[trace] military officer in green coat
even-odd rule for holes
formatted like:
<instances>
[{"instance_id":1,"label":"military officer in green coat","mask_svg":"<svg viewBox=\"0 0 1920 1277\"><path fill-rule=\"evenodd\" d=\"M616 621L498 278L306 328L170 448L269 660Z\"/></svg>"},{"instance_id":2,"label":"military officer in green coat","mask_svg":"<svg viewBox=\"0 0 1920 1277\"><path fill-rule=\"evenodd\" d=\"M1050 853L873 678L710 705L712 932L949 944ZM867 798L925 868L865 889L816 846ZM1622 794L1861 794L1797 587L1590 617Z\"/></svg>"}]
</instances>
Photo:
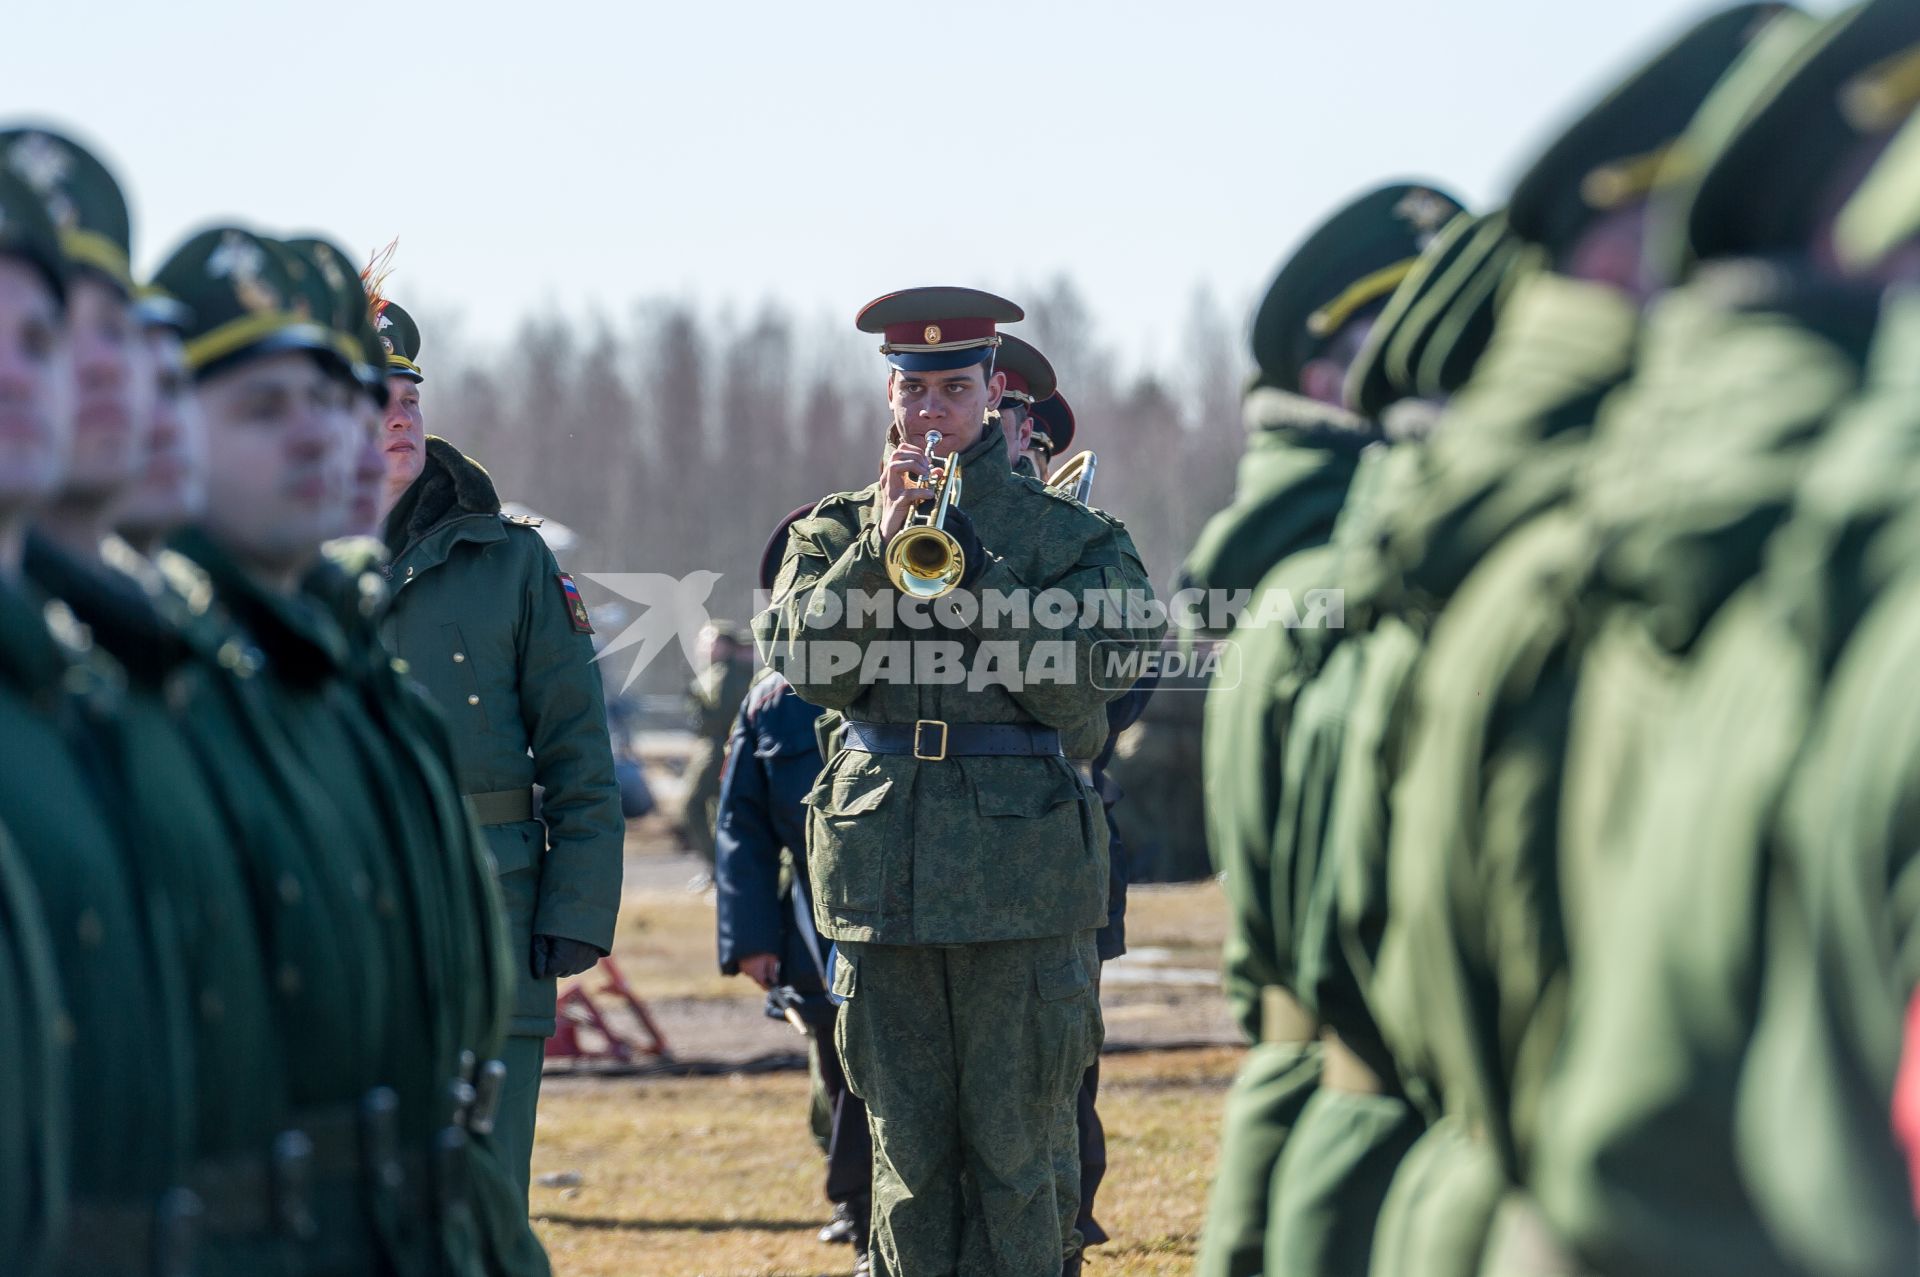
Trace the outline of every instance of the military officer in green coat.
<instances>
[{"instance_id":1,"label":"military officer in green coat","mask_svg":"<svg viewBox=\"0 0 1920 1277\"><path fill-rule=\"evenodd\" d=\"M68 1118L71 1035L60 1028L72 1019L64 1007L65 983L51 918L43 908L36 872L10 834L0 844L0 1015L6 1018L0 1041L7 1076L18 1081L0 1105L0 1244L29 1277L46 1277L64 1232L73 1154ZM20 405L17 421L34 429L0 460L0 598L13 599L23 587L20 559L28 512L56 490L67 424L63 416L65 361L45 359L45 351L58 349L68 273L54 226L31 189L0 171L0 370L10 399ZM9 660L2 685L9 718L25 709L19 696L40 694Z\"/></svg>"},{"instance_id":2,"label":"military officer in green coat","mask_svg":"<svg viewBox=\"0 0 1920 1277\"><path fill-rule=\"evenodd\" d=\"M75 1103L63 1115L60 1094L29 1072L22 1079L49 1107L10 1121L12 1150L45 1177L9 1187L9 1221L25 1245L8 1259L32 1270L80 1274L189 1273L197 1202L185 1184L195 1134L189 1004L169 901L138 853L134 830L103 797L115 785L115 739L104 731L117 707L120 670L97 652L69 609L45 596L21 571L27 515L53 499L67 481L69 457L111 471L112 448L75 449L71 388L75 352L98 372L114 363L112 318L126 306L124 237L98 236L72 210L62 210L57 230L46 197L83 158L43 133L15 133L0 154L0 372L9 406L9 441L0 460L0 770L0 818L14 838L19 873L8 885L10 908L38 897L40 918L55 949L60 1009L41 1027ZM108 376L89 400L93 443L114 426L134 429L128 384ZM16 968L32 980L32 915L28 909ZM48 1010L47 987L24 986L21 1006ZM68 334L84 322L101 325L87 340L73 344Z\"/></svg>"},{"instance_id":3,"label":"military officer in green coat","mask_svg":"<svg viewBox=\"0 0 1920 1277\"><path fill-rule=\"evenodd\" d=\"M391 348L387 367L392 396L385 422L390 492L398 494L383 523L392 599L381 626L383 637L440 709L451 731L457 780L484 831L494 859L519 978L503 1057L508 1073L492 1139L525 1190L529 1176L545 1037L553 1034L556 979L585 972L612 949L620 891L624 831L589 616L571 577L560 571L534 520L505 516L490 476L449 441L427 435L420 405L420 329L398 304L376 298L376 326ZM534 786L544 795L536 813Z\"/></svg>"},{"instance_id":4,"label":"military officer in green coat","mask_svg":"<svg viewBox=\"0 0 1920 1277\"><path fill-rule=\"evenodd\" d=\"M1398 182L1366 193L1330 216L1283 265L1257 312L1252 336L1257 375L1245 403L1249 440L1233 505L1209 522L1184 568L1187 585L1217 591L1319 588L1327 584L1328 542L1367 449L1383 439L1377 424L1344 407L1347 375L1384 303L1413 268L1427 242L1460 210L1457 201L1428 186ZM1293 699L1308 680L1277 632L1262 633L1241 645L1246 662L1238 685L1208 694L1204 753L1210 849L1226 884L1233 915L1222 963L1228 998L1253 1047L1230 1095L1198 1269L1209 1277L1241 1277L1263 1271L1275 1169L1294 1124L1318 1085L1323 1054L1317 1021L1303 1006L1291 978L1294 920L1292 870L1276 852L1283 800L1282 762Z\"/></svg>"},{"instance_id":5,"label":"military officer in green coat","mask_svg":"<svg viewBox=\"0 0 1920 1277\"><path fill-rule=\"evenodd\" d=\"M844 1001L838 1034L850 1087L868 1102L876 1151L872 1258L875 1273L1052 1273L1077 1256L1081 1240L1063 1225L1063 1204L1077 1201L1077 1157L1054 1146L1072 1138L1074 1095L1103 1035L1094 987L1096 930L1106 921L1107 843L1100 801L1067 760L1062 738L1105 731L1105 704L1131 680L1099 677L1096 647L1158 642L1151 612L1081 606L1089 590L1148 598L1148 577L1121 525L1014 473L993 410L1006 384L994 367L999 325L1022 317L1013 303L972 289L940 288L891 293L861 311L859 327L882 335L895 440L878 483L827 497L791 529L772 604L754 622L762 656L810 702L846 714L841 745L809 796L808 848L819 930L839 945L832 989ZM930 491L916 479L955 465L963 472L964 496L946 520L964 565L948 598L925 609L934 632L895 627L888 548ZM1042 590L1067 601L1060 610L1033 607Z\"/></svg>"}]
</instances>

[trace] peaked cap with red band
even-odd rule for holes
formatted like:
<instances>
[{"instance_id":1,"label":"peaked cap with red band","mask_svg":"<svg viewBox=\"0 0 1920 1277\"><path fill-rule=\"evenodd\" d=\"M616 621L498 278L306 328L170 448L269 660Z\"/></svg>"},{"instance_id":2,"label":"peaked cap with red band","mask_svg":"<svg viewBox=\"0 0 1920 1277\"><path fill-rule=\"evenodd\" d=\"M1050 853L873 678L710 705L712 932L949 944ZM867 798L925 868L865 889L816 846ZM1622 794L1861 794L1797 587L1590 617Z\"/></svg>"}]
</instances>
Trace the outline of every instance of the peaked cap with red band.
<instances>
[{"instance_id":1,"label":"peaked cap with red band","mask_svg":"<svg viewBox=\"0 0 1920 1277\"><path fill-rule=\"evenodd\" d=\"M1008 300L979 290L956 287L925 287L894 292L876 299L861 310L855 322L861 331L883 335L881 351L895 368L911 372L946 371L991 361L1002 342L996 326L1024 319L1024 310Z\"/></svg>"},{"instance_id":2,"label":"peaked cap with red band","mask_svg":"<svg viewBox=\"0 0 1920 1277\"><path fill-rule=\"evenodd\" d=\"M1044 356L1028 342L1010 334L1003 334L995 369L1006 376L1006 388L1002 399L1029 405L1049 397L1055 392L1057 381L1054 371Z\"/></svg>"},{"instance_id":3,"label":"peaked cap with red band","mask_svg":"<svg viewBox=\"0 0 1920 1277\"><path fill-rule=\"evenodd\" d=\"M1076 430L1074 413L1063 395L1057 392L1033 405L1034 438L1045 446L1051 456L1059 456L1065 452L1073 440Z\"/></svg>"}]
</instances>

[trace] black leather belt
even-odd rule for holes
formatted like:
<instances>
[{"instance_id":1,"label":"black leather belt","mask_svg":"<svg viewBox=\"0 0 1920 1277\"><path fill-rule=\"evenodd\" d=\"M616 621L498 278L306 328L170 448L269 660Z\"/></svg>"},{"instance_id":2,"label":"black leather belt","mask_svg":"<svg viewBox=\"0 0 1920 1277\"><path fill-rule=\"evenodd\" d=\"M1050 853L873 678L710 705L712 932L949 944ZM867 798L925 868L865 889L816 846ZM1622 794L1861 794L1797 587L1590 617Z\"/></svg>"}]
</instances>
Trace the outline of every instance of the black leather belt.
<instances>
[{"instance_id":1,"label":"black leather belt","mask_svg":"<svg viewBox=\"0 0 1920 1277\"><path fill-rule=\"evenodd\" d=\"M846 720L840 744L846 748L880 755L908 755L923 761L937 761L959 756L1063 756L1060 732L1056 729L1023 724L950 724L943 721L922 719L912 724L878 723Z\"/></svg>"}]
</instances>

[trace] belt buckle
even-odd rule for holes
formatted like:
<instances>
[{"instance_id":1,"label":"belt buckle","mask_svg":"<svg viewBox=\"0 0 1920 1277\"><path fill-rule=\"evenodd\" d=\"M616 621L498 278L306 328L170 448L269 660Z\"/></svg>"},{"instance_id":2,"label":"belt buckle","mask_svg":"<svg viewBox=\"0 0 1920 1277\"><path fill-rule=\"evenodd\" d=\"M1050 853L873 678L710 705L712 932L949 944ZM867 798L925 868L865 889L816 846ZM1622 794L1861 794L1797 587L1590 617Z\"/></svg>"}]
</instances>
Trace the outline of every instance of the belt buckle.
<instances>
[{"instance_id":1,"label":"belt buckle","mask_svg":"<svg viewBox=\"0 0 1920 1277\"><path fill-rule=\"evenodd\" d=\"M913 758L922 761L943 761L947 758L948 724L942 720L934 720L920 719L915 721L913 741ZM925 752L922 747L923 735L927 728L938 728L939 734L937 752Z\"/></svg>"}]
</instances>

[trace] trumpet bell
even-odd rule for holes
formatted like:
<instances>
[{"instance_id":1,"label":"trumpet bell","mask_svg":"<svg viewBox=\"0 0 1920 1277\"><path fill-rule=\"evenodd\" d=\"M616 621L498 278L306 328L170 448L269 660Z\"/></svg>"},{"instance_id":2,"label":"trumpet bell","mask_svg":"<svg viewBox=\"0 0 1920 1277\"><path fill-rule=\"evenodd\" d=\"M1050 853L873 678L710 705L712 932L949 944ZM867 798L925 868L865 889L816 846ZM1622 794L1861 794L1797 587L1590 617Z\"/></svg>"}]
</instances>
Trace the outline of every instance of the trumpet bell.
<instances>
[{"instance_id":1,"label":"trumpet bell","mask_svg":"<svg viewBox=\"0 0 1920 1277\"><path fill-rule=\"evenodd\" d=\"M938 526L917 525L902 529L888 544L885 565L889 578L897 589L910 596L928 600L940 598L955 589L965 573L965 556L957 541Z\"/></svg>"}]
</instances>

